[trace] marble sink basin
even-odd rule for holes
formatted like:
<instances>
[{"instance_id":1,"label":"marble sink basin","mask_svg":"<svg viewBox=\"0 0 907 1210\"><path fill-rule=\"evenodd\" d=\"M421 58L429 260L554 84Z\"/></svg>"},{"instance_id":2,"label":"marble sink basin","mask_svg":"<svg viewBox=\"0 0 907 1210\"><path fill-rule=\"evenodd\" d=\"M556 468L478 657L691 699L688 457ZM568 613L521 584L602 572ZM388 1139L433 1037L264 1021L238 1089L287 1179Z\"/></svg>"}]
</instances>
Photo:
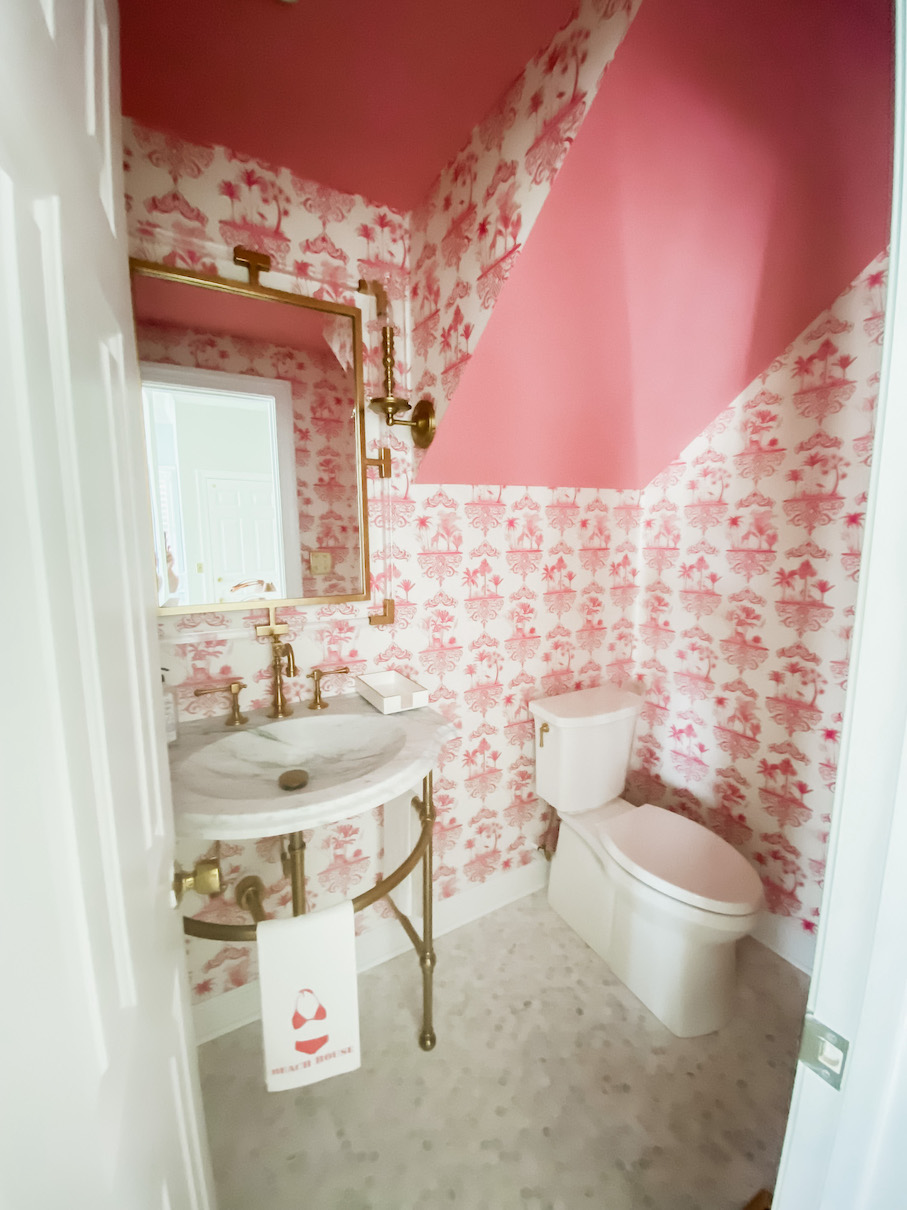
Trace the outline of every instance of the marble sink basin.
<instances>
[{"instance_id":1,"label":"marble sink basin","mask_svg":"<svg viewBox=\"0 0 907 1210\"><path fill-rule=\"evenodd\" d=\"M381 715L358 698L332 703L330 714L314 715L302 711L287 720L264 720L235 731L213 730L210 724L190 724L170 754L176 828L180 835L214 839L247 839L281 834L345 819L373 808L417 787L435 760L451 729L444 719L427 708L393 716ZM281 773L299 768L309 774L306 786L288 791L277 785Z\"/></svg>"}]
</instances>

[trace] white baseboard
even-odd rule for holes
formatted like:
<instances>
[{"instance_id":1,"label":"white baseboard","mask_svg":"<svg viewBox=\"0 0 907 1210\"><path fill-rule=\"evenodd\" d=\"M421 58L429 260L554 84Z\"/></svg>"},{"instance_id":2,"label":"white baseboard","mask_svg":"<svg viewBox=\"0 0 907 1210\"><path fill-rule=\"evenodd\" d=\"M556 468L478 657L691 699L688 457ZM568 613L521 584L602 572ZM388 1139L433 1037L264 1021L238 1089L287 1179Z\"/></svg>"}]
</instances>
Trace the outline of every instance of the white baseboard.
<instances>
[{"instance_id":1,"label":"white baseboard","mask_svg":"<svg viewBox=\"0 0 907 1210\"><path fill-rule=\"evenodd\" d=\"M542 857L535 857L529 863L501 874L458 895L434 902L433 934L435 939L543 888L547 884L548 864ZM254 980L245 985L199 1003L193 1007L193 1020L197 1044L201 1044L261 1018L258 980ZM380 922L356 938L357 970L362 972L411 950L412 944L395 918ZM414 915L413 921L419 928L420 918Z\"/></svg>"},{"instance_id":2,"label":"white baseboard","mask_svg":"<svg viewBox=\"0 0 907 1210\"><path fill-rule=\"evenodd\" d=\"M814 964L816 945L816 934L804 930L801 923L798 919L776 915L763 911L752 935L755 939L805 973L811 976Z\"/></svg>"},{"instance_id":3,"label":"white baseboard","mask_svg":"<svg viewBox=\"0 0 907 1210\"><path fill-rule=\"evenodd\" d=\"M193 1005L192 1016L197 1044L202 1044L240 1027L260 1019L260 1000L258 979Z\"/></svg>"}]
</instances>

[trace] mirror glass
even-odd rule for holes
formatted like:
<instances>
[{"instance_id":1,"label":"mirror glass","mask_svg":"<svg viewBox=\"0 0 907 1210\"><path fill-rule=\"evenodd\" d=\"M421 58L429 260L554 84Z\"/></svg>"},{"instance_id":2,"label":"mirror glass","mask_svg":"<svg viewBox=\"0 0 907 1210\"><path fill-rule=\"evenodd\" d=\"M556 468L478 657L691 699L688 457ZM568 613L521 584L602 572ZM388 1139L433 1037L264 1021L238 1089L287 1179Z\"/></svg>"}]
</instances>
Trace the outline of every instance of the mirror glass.
<instances>
[{"instance_id":1,"label":"mirror glass","mask_svg":"<svg viewBox=\"0 0 907 1210\"><path fill-rule=\"evenodd\" d=\"M159 604L164 613L250 607L253 602L312 603L367 599L367 541L365 525L361 321L357 308L132 262L132 294L142 382Z\"/></svg>"}]
</instances>

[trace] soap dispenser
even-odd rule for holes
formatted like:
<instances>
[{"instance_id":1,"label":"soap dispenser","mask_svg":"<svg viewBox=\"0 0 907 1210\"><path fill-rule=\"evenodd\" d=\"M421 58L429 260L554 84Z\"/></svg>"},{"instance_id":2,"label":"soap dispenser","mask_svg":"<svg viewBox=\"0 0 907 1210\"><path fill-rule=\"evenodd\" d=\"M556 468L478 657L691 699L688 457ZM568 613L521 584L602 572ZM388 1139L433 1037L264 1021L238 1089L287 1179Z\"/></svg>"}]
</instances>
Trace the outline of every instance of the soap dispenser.
<instances>
[{"instance_id":1,"label":"soap dispenser","mask_svg":"<svg viewBox=\"0 0 907 1210\"><path fill-rule=\"evenodd\" d=\"M167 744L172 744L177 740L178 728L178 717L177 694L175 688L166 684L164 674L168 669L161 668L162 678L164 709L165 729Z\"/></svg>"}]
</instances>

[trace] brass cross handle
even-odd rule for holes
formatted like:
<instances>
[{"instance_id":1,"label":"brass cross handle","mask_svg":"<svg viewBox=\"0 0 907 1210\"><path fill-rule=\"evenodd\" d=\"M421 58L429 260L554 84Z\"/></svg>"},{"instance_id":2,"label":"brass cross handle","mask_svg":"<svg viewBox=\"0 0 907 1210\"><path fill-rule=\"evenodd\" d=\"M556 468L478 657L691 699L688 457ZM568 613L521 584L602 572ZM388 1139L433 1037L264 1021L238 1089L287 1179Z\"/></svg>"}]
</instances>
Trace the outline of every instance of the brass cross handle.
<instances>
[{"instance_id":1,"label":"brass cross handle","mask_svg":"<svg viewBox=\"0 0 907 1210\"><path fill-rule=\"evenodd\" d=\"M314 685L314 694L312 702L307 706L311 710L319 710L328 708L329 703L322 700L321 683L323 677L336 674L347 674L351 671L348 666L326 669L316 668L306 675L309 679L313 679Z\"/></svg>"},{"instance_id":2,"label":"brass cross handle","mask_svg":"<svg viewBox=\"0 0 907 1210\"><path fill-rule=\"evenodd\" d=\"M231 693L231 714L225 722L226 727L239 727L248 721L248 717L242 714L239 707L239 692L246 688L246 684L240 681L235 681L228 684L194 689L194 696L201 696L214 693L227 692Z\"/></svg>"}]
</instances>

